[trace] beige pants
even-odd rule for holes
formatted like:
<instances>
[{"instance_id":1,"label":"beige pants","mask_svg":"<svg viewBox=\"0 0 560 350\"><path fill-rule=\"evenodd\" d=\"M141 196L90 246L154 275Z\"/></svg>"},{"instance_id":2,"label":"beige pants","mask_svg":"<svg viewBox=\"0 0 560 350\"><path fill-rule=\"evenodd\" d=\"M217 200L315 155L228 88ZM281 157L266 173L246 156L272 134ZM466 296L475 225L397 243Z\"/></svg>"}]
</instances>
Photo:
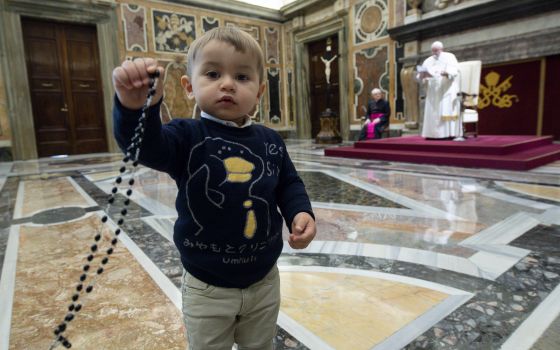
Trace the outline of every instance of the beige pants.
<instances>
[{"instance_id":1,"label":"beige pants","mask_svg":"<svg viewBox=\"0 0 560 350\"><path fill-rule=\"evenodd\" d=\"M238 344L238 349L265 350L273 349L273 340L276 330L276 325L280 304L280 282L278 269L276 265L262 280L244 289L216 287L203 282L184 271L182 284L183 314L190 350L231 350L234 343Z\"/></svg>"}]
</instances>

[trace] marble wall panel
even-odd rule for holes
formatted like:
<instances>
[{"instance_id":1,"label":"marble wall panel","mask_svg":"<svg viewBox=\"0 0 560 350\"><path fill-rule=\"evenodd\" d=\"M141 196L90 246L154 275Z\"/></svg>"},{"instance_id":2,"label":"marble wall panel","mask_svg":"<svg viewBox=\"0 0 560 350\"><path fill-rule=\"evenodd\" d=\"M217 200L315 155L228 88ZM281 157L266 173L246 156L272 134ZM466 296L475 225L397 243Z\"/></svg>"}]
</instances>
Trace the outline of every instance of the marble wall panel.
<instances>
[{"instance_id":1,"label":"marble wall panel","mask_svg":"<svg viewBox=\"0 0 560 350\"><path fill-rule=\"evenodd\" d=\"M268 113L271 123L275 124L279 124L281 122L282 116L281 108L280 104L281 100L281 69L272 67L267 69L267 80L270 104L269 105Z\"/></svg>"},{"instance_id":2,"label":"marble wall panel","mask_svg":"<svg viewBox=\"0 0 560 350\"><path fill-rule=\"evenodd\" d=\"M4 80L2 74L2 70L0 70L0 140L5 140L10 139L10 135L9 120L7 106L7 98L4 84Z\"/></svg>"},{"instance_id":3,"label":"marble wall panel","mask_svg":"<svg viewBox=\"0 0 560 350\"><path fill-rule=\"evenodd\" d=\"M152 12L153 27L154 49L157 52L168 52L175 53L179 52L186 53L190 45L196 38L196 22L194 16L173 12L153 9Z\"/></svg>"},{"instance_id":4,"label":"marble wall panel","mask_svg":"<svg viewBox=\"0 0 560 350\"><path fill-rule=\"evenodd\" d=\"M251 24L243 23L236 21L226 20L225 23L226 26L232 26L237 27L242 30L250 34L257 42L261 43L261 38L260 27L256 25Z\"/></svg>"},{"instance_id":5,"label":"marble wall panel","mask_svg":"<svg viewBox=\"0 0 560 350\"><path fill-rule=\"evenodd\" d=\"M214 17L206 16L202 16L201 19L201 24L202 32L206 32L220 25L220 21L218 18Z\"/></svg>"},{"instance_id":6,"label":"marble wall panel","mask_svg":"<svg viewBox=\"0 0 560 350\"><path fill-rule=\"evenodd\" d=\"M170 62L165 66L164 81L164 101L162 107L162 119L165 115L164 123L172 119L177 118L191 118L195 105L194 99L189 99L180 82L181 77L186 74L186 55L181 54L176 57L175 61Z\"/></svg>"},{"instance_id":7,"label":"marble wall panel","mask_svg":"<svg viewBox=\"0 0 560 350\"><path fill-rule=\"evenodd\" d=\"M354 44L360 44L381 38L388 35L387 28L389 19L388 10L388 6L386 0L368 0L353 6L354 18Z\"/></svg>"},{"instance_id":8,"label":"marble wall panel","mask_svg":"<svg viewBox=\"0 0 560 350\"><path fill-rule=\"evenodd\" d=\"M123 23L125 44L126 50L131 51L147 52L147 34L146 11L146 7L130 4L121 4L121 15Z\"/></svg>"},{"instance_id":9,"label":"marble wall panel","mask_svg":"<svg viewBox=\"0 0 560 350\"><path fill-rule=\"evenodd\" d=\"M389 65L389 45L380 45L378 46L359 50L354 53L354 112L357 119L364 114L362 106L366 107L370 98L370 93L373 88L379 88L384 92L386 96L389 96L390 85L389 82L390 78Z\"/></svg>"},{"instance_id":10,"label":"marble wall panel","mask_svg":"<svg viewBox=\"0 0 560 350\"><path fill-rule=\"evenodd\" d=\"M279 28L267 27L265 29L265 52L266 62L272 64L280 64L280 47Z\"/></svg>"}]
</instances>

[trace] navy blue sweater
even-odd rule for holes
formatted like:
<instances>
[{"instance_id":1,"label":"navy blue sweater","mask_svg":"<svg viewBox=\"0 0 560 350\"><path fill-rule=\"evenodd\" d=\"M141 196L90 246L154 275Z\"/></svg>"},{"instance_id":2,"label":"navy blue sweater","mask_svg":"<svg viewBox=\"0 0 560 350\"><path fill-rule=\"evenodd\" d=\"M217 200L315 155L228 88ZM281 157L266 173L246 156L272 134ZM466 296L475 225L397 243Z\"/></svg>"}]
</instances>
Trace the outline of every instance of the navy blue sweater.
<instances>
[{"instance_id":1,"label":"navy blue sweater","mask_svg":"<svg viewBox=\"0 0 560 350\"><path fill-rule=\"evenodd\" d=\"M207 283L222 287L245 288L262 279L275 264L282 250L282 215L289 229L295 215L300 212L308 212L313 216L311 205L303 183L297 173L279 134L268 128L256 124L243 128L230 127L210 120L176 119L162 127L159 115L160 103L148 109L144 138L140 153L140 163L157 170L166 172L176 181L178 188L176 203L178 218L174 227L174 241L180 253L183 266L190 274ZM134 134L141 111L126 109L116 98L113 112L115 137L120 147L125 150Z\"/></svg>"}]
</instances>

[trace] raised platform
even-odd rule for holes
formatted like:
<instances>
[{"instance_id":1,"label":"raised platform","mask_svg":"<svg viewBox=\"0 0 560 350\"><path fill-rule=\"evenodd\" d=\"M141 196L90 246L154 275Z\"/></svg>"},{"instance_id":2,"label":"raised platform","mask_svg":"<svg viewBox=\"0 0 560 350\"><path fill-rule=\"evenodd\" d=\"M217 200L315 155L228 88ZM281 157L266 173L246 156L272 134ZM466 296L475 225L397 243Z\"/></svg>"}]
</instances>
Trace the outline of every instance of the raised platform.
<instances>
[{"instance_id":1,"label":"raised platform","mask_svg":"<svg viewBox=\"0 0 560 350\"><path fill-rule=\"evenodd\" d=\"M326 148L325 156L419 163L467 167L472 167L517 170L528 170L560 159L560 144L553 144L552 136L541 136L480 135L476 138L469 138L462 142L455 141L426 140L417 135L364 141L358 141L353 146Z\"/></svg>"}]
</instances>

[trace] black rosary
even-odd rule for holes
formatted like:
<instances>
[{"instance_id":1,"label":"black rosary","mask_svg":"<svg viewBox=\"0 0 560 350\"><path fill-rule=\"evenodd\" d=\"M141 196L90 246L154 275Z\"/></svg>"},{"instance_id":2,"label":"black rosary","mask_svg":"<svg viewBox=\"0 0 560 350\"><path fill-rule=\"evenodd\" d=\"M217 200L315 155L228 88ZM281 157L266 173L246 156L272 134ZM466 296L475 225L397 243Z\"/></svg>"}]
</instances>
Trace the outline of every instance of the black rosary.
<instances>
[{"instance_id":1,"label":"black rosary","mask_svg":"<svg viewBox=\"0 0 560 350\"><path fill-rule=\"evenodd\" d=\"M94 243L90 246L86 263L83 267L78 283L72 296L68 311L63 320L54 330L55 338L51 344L49 350L55 349L60 344L67 348L71 348L72 345L64 333L67 329L68 325L82 308L80 297L85 293L86 295L92 292L96 277L102 274L110 256L113 252L118 240L117 238L121 232L125 216L128 214L127 207L130 203L130 197L132 194L132 186L134 183L134 175L137 169L140 150L143 139L145 128L146 112L150 105L155 94L159 75L159 70L154 71L150 76L149 88L146 101L142 108L142 112L130 144L127 148L123 160L123 165L119 168L120 175L114 180L112 189L98 230L94 237ZM127 169L127 164L132 160L132 167L131 174L126 191L126 197L122 203L124 208L120 211L120 217L117 221L117 226L110 242L110 247L106 250L104 255L101 251L100 242L104 225L108 220L108 215L111 205L115 202L118 191L118 187L123 181L123 176ZM98 265L96 271L92 265L96 256L103 257ZM88 273L93 274L89 282L85 282L88 278Z\"/></svg>"}]
</instances>

